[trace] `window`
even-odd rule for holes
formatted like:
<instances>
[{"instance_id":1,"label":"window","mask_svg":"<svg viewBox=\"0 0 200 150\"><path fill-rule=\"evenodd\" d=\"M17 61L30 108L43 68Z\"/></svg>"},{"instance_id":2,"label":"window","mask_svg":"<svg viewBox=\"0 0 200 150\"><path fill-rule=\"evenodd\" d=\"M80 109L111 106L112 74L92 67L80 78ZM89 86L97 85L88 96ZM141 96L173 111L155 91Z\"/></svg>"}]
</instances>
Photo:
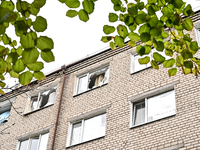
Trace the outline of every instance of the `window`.
<instances>
[{"instance_id":1,"label":"window","mask_svg":"<svg viewBox=\"0 0 200 150\"><path fill-rule=\"evenodd\" d=\"M88 119L84 119L78 122L71 124L71 132L69 137L70 139L68 140L70 140L68 145L73 145L88 141L94 139L105 136L106 122L106 114L102 114Z\"/></svg>"},{"instance_id":2,"label":"window","mask_svg":"<svg viewBox=\"0 0 200 150\"><path fill-rule=\"evenodd\" d=\"M37 136L32 137L22 141L20 141L19 148L16 150L45 150L47 149L47 145L49 133L44 133L46 134L41 134Z\"/></svg>"},{"instance_id":3,"label":"window","mask_svg":"<svg viewBox=\"0 0 200 150\"><path fill-rule=\"evenodd\" d=\"M9 106L4 108L0 111L0 124L2 124L8 121L10 114L11 107Z\"/></svg>"},{"instance_id":4,"label":"window","mask_svg":"<svg viewBox=\"0 0 200 150\"><path fill-rule=\"evenodd\" d=\"M133 113L132 118L132 126L135 126L153 121L170 116L176 114L175 98L175 94L174 90L172 90L161 94L150 97L145 98L139 101L135 102L132 103L132 109Z\"/></svg>"},{"instance_id":5,"label":"window","mask_svg":"<svg viewBox=\"0 0 200 150\"><path fill-rule=\"evenodd\" d=\"M54 87L46 91L42 92L41 92L36 95L31 96L31 98L28 108L29 106L28 111L28 112L32 111L45 107L54 103L56 95L56 91L57 87Z\"/></svg>"},{"instance_id":6,"label":"window","mask_svg":"<svg viewBox=\"0 0 200 150\"><path fill-rule=\"evenodd\" d=\"M153 49L152 49L150 53L147 55L141 56L137 54L132 54L131 57L131 73L137 72L141 70L143 70L151 66L150 62L149 63L147 64L140 64L138 61L139 58L143 58L147 56L151 57L150 58L150 61L154 58L153 57L153 53L155 52L159 52L158 53L165 57L165 59L169 59L172 57L167 56L164 51L162 52L157 51L155 48Z\"/></svg>"},{"instance_id":7,"label":"window","mask_svg":"<svg viewBox=\"0 0 200 150\"><path fill-rule=\"evenodd\" d=\"M195 27L196 40L198 43L199 48L200 46L200 25L199 25Z\"/></svg>"},{"instance_id":8,"label":"window","mask_svg":"<svg viewBox=\"0 0 200 150\"><path fill-rule=\"evenodd\" d=\"M76 91L77 94L87 91L96 87L98 87L104 84L108 83L109 74L109 70L108 66L97 70L93 72L90 72L79 77L78 78L77 89L77 93Z\"/></svg>"}]
</instances>

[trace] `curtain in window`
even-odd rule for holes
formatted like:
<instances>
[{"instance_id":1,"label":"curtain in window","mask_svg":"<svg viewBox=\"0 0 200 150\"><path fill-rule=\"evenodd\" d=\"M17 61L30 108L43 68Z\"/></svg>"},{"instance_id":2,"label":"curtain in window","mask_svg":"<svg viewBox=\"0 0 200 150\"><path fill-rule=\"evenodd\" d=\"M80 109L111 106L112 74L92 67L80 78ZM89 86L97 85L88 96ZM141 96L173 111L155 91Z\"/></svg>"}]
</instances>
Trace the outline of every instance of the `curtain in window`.
<instances>
[{"instance_id":1,"label":"curtain in window","mask_svg":"<svg viewBox=\"0 0 200 150\"><path fill-rule=\"evenodd\" d=\"M145 123L145 104L143 101L142 103L136 104L135 107L135 114L134 125L138 125L144 123Z\"/></svg>"},{"instance_id":2,"label":"curtain in window","mask_svg":"<svg viewBox=\"0 0 200 150\"><path fill-rule=\"evenodd\" d=\"M1 114L0 115L0 124L2 124L8 120L9 119L10 111L10 110L5 112Z\"/></svg>"}]
</instances>

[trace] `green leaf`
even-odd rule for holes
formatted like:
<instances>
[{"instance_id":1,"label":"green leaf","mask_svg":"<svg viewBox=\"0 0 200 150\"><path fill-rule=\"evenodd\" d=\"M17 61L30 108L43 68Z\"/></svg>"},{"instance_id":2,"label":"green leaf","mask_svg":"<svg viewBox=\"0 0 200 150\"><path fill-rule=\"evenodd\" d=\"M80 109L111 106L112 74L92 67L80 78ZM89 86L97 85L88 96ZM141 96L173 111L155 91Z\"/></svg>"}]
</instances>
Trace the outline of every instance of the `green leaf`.
<instances>
[{"instance_id":1,"label":"green leaf","mask_svg":"<svg viewBox=\"0 0 200 150\"><path fill-rule=\"evenodd\" d=\"M145 53L145 47L141 45L138 45L136 49L136 52L141 56L143 56Z\"/></svg>"},{"instance_id":2,"label":"green leaf","mask_svg":"<svg viewBox=\"0 0 200 150\"><path fill-rule=\"evenodd\" d=\"M136 17L134 16L138 14L138 10L137 5L133 4L132 6L128 8L128 12L132 17Z\"/></svg>"},{"instance_id":3,"label":"green leaf","mask_svg":"<svg viewBox=\"0 0 200 150\"><path fill-rule=\"evenodd\" d=\"M154 42L154 46L156 49L157 50L162 52L164 48L164 46L163 42L159 41L158 41L156 45Z\"/></svg>"},{"instance_id":4,"label":"green leaf","mask_svg":"<svg viewBox=\"0 0 200 150\"><path fill-rule=\"evenodd\" d=\"M78 12L79 18L79 19L85 22L87 22L89 19L88 13L83 9L82 9Z\"/></svg>"},{"instance_id":5,"label":"green leaf","mask_svg":"<svg viewBox=\"0 0 200 150\"><path fill-rule=\"evenodd\" d=\"M192 71L192 72L196 77L198 73L197 71L199 70L196 68L195 67Z\"/></svg>"},{"instance_id":6,"label":"green leaf","mask_svg":"<svg viewBox=\"0 0 200 150\"><path fill-rule=\"evenodd\" d=\"M162 32L162 37L164 38L166 38L170 35L166 32Z\"/></svg>"},{"instance_id":7,"label":"green leaf","mask_svg":"<svg viewBox=\"0 0 200 150\"><path fill-rule=\"evenodd\" d=\"M163 62L163 66L166 68L169 68L173 66L175 62L175 59L171 58L171 59L166 60Z\"/></svg>"},{"instance_id":8,"label":"green leaf","mask_svg":"<svg viewBox=\"0 0 200 150\"><path fill-rule=\"evenodd\" d=\"M1 81L0 80L0 85L3 89L5 87L6 83L5 83Z\"/></svg>"},{"instance_id":9,"label":"green leaf","mask_svg":"<svg viewBox=\"0 0 200 150\"><path fill-rule=\"evenodd\" d=\"M18 60L18 56L20 56L15 52L16 53L12 53L8 54L8 56L6 60L7 63L11 63L16 64L14 63Z\"/></svg>"},{"instance_id":10,"label":"green leaf","mask_svg":"<svg viewBox=\"0 0 200 150\"><path fill-rule=\"evenodd\" d=\"M148 15L150 15L150 16L155 14L155 12L152 6L149 6L148 9Z\"/></svg>"},{"instance_id":11,"label":"green leaf","mask_svg":"<svg viewBox=\"0 0 200 150\"><path fill-rule=\"evenodd\" d=\"M19 47L18 47L16 51L19 56L21 56L23 52L23 50L21 46Z\"/></svg>"},{"instance_id":12,"label":"green leaf","mask_svg":"<svg viewBox=\"0 0 200 150\"><path fill-rule=\"evenodd\" d=\"M22 60L23 59L18 59L14 65L13 66L14 71L18 73L19 73L25 70L26 67L25 66Z\"/></svg>"},{"instance_id":13,"label":"green leaf","mask_svg":"<svg viewBox=\"0 0 200 150\"><path fill-rule=\"evenodd\" d=\"M182 56L180 54L178 57L177 55L176 62L176 66L179 67L183 66L184 65L184 61Z\"/></svg>"},{"instance_id":14,"label":"green leaf","mask_svg":"<svg viewBox=\"0 0 200 150\"><path fill-rule=\"evenodd\" d=\"M140 64L148 64L150 61L150 57L148 56L143 57L145 58L139 58L138 60Z\"/></svg>"},{"instance_id":15,"label":"green leaf","mask_svg":"<svg viewBox=\"0 0 200 150\"><path fill-rule=\"evenodd\" d=\"M75 10L68 10L66 14L66 16L73 18L74 17L78 15L78 12Z\"/></svg>"},{"instance_id":16,"label":"green leaf","mask_svg":"<svg viewBox=\"0 0 200 150\"><path fill-rule=\"evenodd\" d=\"M122 25L118 25L117 27L117 31L120 36L124 38L126 38L128 35L128 31L126 27L127 26Z\"/></svg>"},{"instance_id":17,"label":"green leaf","mask_svg":"<svg viewBox=\"0 0 200 150\"><path fill-rule=\"evenodd\" d=\"M0 59L0 74L4 74L2 73L6 72L8 66L6 62L1 58Z\"/></svg>"},{"instance_id":18,"label":"green leaf","mask_svg":"<svg viewBox=\"0 0 200 150\"><path fill-rule=\"evenodd\" d=\"M137 27L137 25L135 24L127 26L129 27L130 31L134 31Z\"/></svg>"},{"instance_id":19,"label":"green leaf","mask_svg":"<svg viewBox=\"0 0 200 150\"><path fill-rule=\"evenodd\" d=\"M165 0L158 0L158 6L161 7L165 6L166 3Z\"/></svg>"},{"instance_id":20,"label":"green leaf","mask_svg":"<svg viewBox=\"0 0 200 150\"><path fill-rule=\"evenodd\" d=\"M135 25L136 27L136 24L134 22L134 18L130 16L127 14L128 15L124 15L124 21L127 26Z\"/></svg>"},{"instance_id":21,"label":"green leaf","mask_svg":"<svg viewBox=\"0 0 200 150\"><path fill-rule=\"evenodd\" d=\"M55 58L51 50L44 50L46 51L41 51L41 56L44 61L48 63L49 62L51 62L55 60Z\"/></svg>"},{"instance_id":22,"label":"green leaf","mask_svg":"<svg viewBox=\"0 0 200 150\"><path fill-rule=\"evenodd\" d=\"M28 64L36 62L37 58L38 60L39 54L39 53L37 49L35 48L32 49L24 50L22 54L22 58L25 64Z\"/></svg>"},{"instance_id":23,"label":"green leaf","mask_svg":"<svg viewBox=\"0 0 200 150\"><path fill-rule=\"evenodd\" d=\"M192 73L192 69L190 68L184 68L184 74L186 75Z\"/></svg>"},{"instance_id":24,"label":"green leaf","mask_svg":"<svg viewBox=\"0 0 200 150\"><path fill-rule=\"evenodd\" d=\"M174 14L174 11L166 6L164 6L162 10L163 15L169 18Z\"/></svg>"},{"instance_id":25,"label":"green leaf","mask_svg":"<svg viewBox=\"0 0 200 150\"><path fill-rule=\"evenodd\" d=\"M193 61L198 65L200 65L200 59L195 57L193 57L192 60Z\"/></svg>"},{"instance_id":26,"label":"green leaf","mask_svg":"<svg viewBox=\"0 0 200 150\"><path fill-rule=\"evenodd\" d=\"M177 68L172 68L168 70L169 77L172 76L176 75L177 71Z\"/></svg>"},{"instance_id":27,"label":"green leaf","mask_svg":"<svg viewBox=\"0 0 200 150\"><path fill-rule=\"evenodd\" d=\"M142 14L138 14L135 18L136 23L137 21L137 24L141 24L146 22L146 13L140 13Z\"/></svg>"},{"instance_id":28,"label":"green leaf","mask_svg":"<svg viewBox=\"0 0 200 150\"><path fill-rule=\"evenodd\" d=\"M52 39L47 37L48 36L40 36L37 40L36 44L37 42L36 46L41 50L50 50L54 48L54 44Z\"/></svg>"},{"instance_id":29,"label":"green leaf","mask_svg":"<svg viewBox=\"0 0 200 150\"><path fill-rule=\"evenodd\" d=\"M180 9L182 6L183 4L184 6L184 2L181 0L172 0L172 5L173 3L174 8L176 8Z\"/></svg>"},{"instance_id":30,"label":"green leaf","mask_svg":"<svg viewBox=\"0 0 200 150\"><path fill-rule=\"evenodd\" d=\"M20 42L22 46L26 49L33 48L35 47L35 43L31 35L31 33L27 33L26 35L21 35L20 38Z\"/></svg>"},{"instance_id":31,"label":"green leaf","mask_svg":"<svg viewBox=\"0 0 200 150\"><path fill-rule=\"evenodd\" d=\"M157 62L161 63L165 61L165 57L164 57L160 54L156 52L154 52L153 55L154 60Z\"/></svg>"},{"instance_id":32,"label":"green leaf","mask_svg":"<svg viewBox=\"0 0 200 150\"><path fill-rule=\"evenodd\" d=\"M130 32L128 36L131 40L132 41L139 41L140 40L140 36L136 33L132 32Z\"/></svg>"},{"instance_id":33,"label":"green leaf","mask_svg":"<svg viewBox=\"0 0 200 150\"><path fill-rule=\"evenodd\" d=\"M4 44L6 45L11 43L10 42L9 37L5 34L4 33L2 38L4 39L2 39Z\"/></svg>"},{"instance_id":34,"label":"green leaf","mask_svg":"<svg viewBox=\"0 0 200 150\"><path fill-rule=\"evenodd\" d=\"M111 1L114 5L119 4L120 4L121 1L119 0L111 0Z\"/></svg>"},{"instance_id":35,"label":"green leaf","mask_svg":"<svg viewBox=\"0 0 200 150\"><path fill-rule=\"evenodd\" d=\"M149 33L150 29L151 28L147 25L149 24L145 24L141 26L140 27L138 32L141 34L145 32Z\"/></svg>"},{"instance_id":36,"label":"green leaf","mask_svg":"<svg viewBox=\"0 0 200 150\"><path fill-rule=\"evenodd\" d=\"M114 40L116 44L120 47L122 47L126 44L124 44L124 39L120 36L115 36Z\"/></svg>"},{"instance_id":37,"label":"green leaf","mask_svg":"<svg viewBox=\"0 0 200 150\"><path fill-rule=\"evenodd\" d=\"M66 0L65 3L69 8L78 8L80 6L80 2L77 0Z\"/></svg>"},{"instance_id":38,"label":"green leaf","mask_svg":"<svg viewBox=\"0 0 200 150\"><path fill-rule=\"evenodd\" d=\"M110 47L113 51L114 50L116 49L116 46L114 42L110 42Z\"/></svg>"},{"instance_id":39,"label":"green leaf","mask_svg":"<svg viewBox=\"0 0 200 150\"><path fill-rule=\"evenodd\" d=\"M34 72L33 74L34 78L38 79L36 80L41 80L45 79L45 74L44 76L43 72L41 72L37 71L39 72Z\"/></svg>"},{"instance_id":40,"label":"green leaf","mask_svg":"<svg viewBox=\"0 0 200 150\"><path fill-rule=\"evenodd\" d=\"M4 92L1 88L0 90L0 94L5 95L7 94L5 93Z\"/></svg>"},{"instance_id":41,"label":"green leaf","mask_svg":"<svg viewBox=\"0 0 200 150\"><path fill-rule=\"evenodd\" d=\"M33 74L29 71L27 71L19 75L19 80L20 84L24 85L22 86L29 84L31 81L33 77Z\"/></svg>"},{"instance_id":42,"label":"green leaf","mask_svg":"<svg viewBox=\"0 0 200 150\"><path fill-rule=\"evenodd\" d=\"M191 50L196 51L199 49L198 44L196 41L194 41L190 43L190 48Z\"/></svg>"},{"instance_id":43,"label":"green leaf","mask_svg":"<svg viewBox=\"0 0 200 150\"><path fill-rule=\"evenodd\" d=\"M144 2L140 2L139 4L138 2L138 7L140 10L144 9L145 5L144 6Z\"/></svg>"},{"instance_id":44,"label":"green leaf","mask_svg":"<svg viewBox=\"0 0 200 150\"><path fill-rule=\"evenodd\" d=\"M191 61L185 61L184 64L185 67L188 68L193 68L193 62Z\"/></svg>"},{"instance_id":45,"label":"green leaf","mask_svg":"<svg viewBox=\"0 0 200 150\"><path fill-rule=\"evenodd\" d=\"M113 33L115 30L115 28L113 26L105 25L104 24L103 29L104 33L107 34Z\"/></svg>"},{"instance_id":46,"label":"green leaf","mask_svg":"<svg viewBox=\"0 0 200 150\"><path fill-rule=\"evenodd\" d=\"M189 31L191 31L193 28L193 20L192 22L191 18L185 18L185 19L182 23L183 28Z\"/></svg>"},{"instance_id":47,"label":"green leaf","mask_svg":"<svg viewBox=\"0 0 200 150\"><path fill-rule=\"evenodd\" d=\"M145 32L141 34L140 37L142 42L146 42L150 40L151 36L149 33L145 33Z\"/></svg>"},{"instance_id":48,"label":"green leaf","mask_svg":"<svg viewBox=\"0 0 200 150\"><path fill-rule=\"evenodd\" d=\"M183 14L186 16L190 16L194 15L194 10L193 12L192 8L190 4L188 4L183 11Z\"/></svg>"},{"instance_id":49,"label":"green leaf","mask_svg":"<svg viewBox=\"0 0 200 150\"><path fill-rule=\"evenodd\" d=\"M44 6L46 2L46 0L34 0L32 4L34 7L38 9Z\"/></svg>"},{"instance_id":50,"label":"green leaf","mask_svg":"<svg viewBox=\"0 0 200 150\"><path fill-rule=\"evenodd\" d=\"M108 42L114 38L113 36L102 36L101 41L105 43Z\"/></svg>"},{"instance_id":51,"label":"green leaf","mask_svg":"<svg viewBox=\"0 0 200 150\"><path fill-rule=\"evenodd\" d=\"M117 4L113 6L113 8L115 11L119 11L121 7L119 4Z\"/></svg>"},{"instance_id":52,"label":"green leaf","mask_svg":"<svg viewBox=\"0 0 200 150\"><path fill-rule=\"evenodd\" d=\"M191 52L188 52L186 49L182 51L181 54L184 59L192 58L193 56Z\"/></svg>"},{"instance_id":53,"label":"green leaf","mask_svg":"<svg viewBox=\"0 0 200 150\"><path fill-rule=\"evenodd\" d=\"M0 78L1 80L5 80L5 79L4 75L0 74Z\"/></svg>"},{"instance_id":54,"label":"green leaf","mask_svg":"<svg viewBox=\"0 0 200 150\"><path fill-rule=\"evenodd\" d=\"M84 10L89 14L91 14L94 10L94 2L91 0L84 0L82 3Z\"/></svg>"},{"instance_id":55,"label":"green leaf","mask_svg":"<svg viewBox=\"0 0 200 150\"><path fill-rule=\"evenodd\" d=\"M173 56L173 52L174 51L170 50L165 49L165 54L168 56L172 57Z\"/></svg>"},{"instance_id":56,"label":"green leaf","mask_svg":"<svg viewBox=\"0 0 200 150\"><path fill-rule=\"evenodd\" d=\"M129 41L128 44L130 47L135 47L136 45L137 44L133 41Z\"/></svg>"},{"instance_id":57,"label":"green leaf","mask_svg":"<svg viewBox=\"0 0 200 150\"><path fill-rule=\"evenodd\" d=\"M37 62L29 64L27 66L29 70L35 71L39 71L44 68L43 62Z\"/></svg>"},{"instance_id":58,"label":"green leaf","mask_svg":"<svg viewBox=\"0 0 200 150\"><path fill-rule=\"evenodd\" d=\"M4 1L1 3L1 7L6 8L7 8L11 11L13 11L15 7L13 3L10 1Z\"/></svg>"},{"instance_id":59,"label":"green leaf","mask_svg":"<svg viewBox=\"0 0 200 150\"><path fill-rule=\"evenodd\" d=\"M38 12L39 14L40 8L37 8L32 4L30 5L29 6L29 10L32 15L37 16Z\"/></svg>"},{"instance_id":60,"label":"green leaf","mask_svg":"<svg viewBox=\"0 0 200 150\"><path fill-rule=\"evenodd\" d=\"M159 67L156 61L152 60L151 61L151 66L155 69L159 69Z\"/></svg>"},{"instance_id":61,"label":"green leaf","mask_svg":"<svg viewBox=\"0 0 200 150\"><path fill-rule=\"evenodd\" d=\"M108 15L109 19L109 21L112 22L116 22L118 19L118 15L114 13L109 13L109 17Z\"/></svg>"},{"instance_id":62,"label":"green leaf","mask_svg":"<svg viewBox=\"0 0 200 150\"><path fill-rule=\"evenodd\" d=\"M47 28L47 23L46 19L40 16L37 16L35 22L33 22L33 26L34 30L38 32L42 32L46 30Z\"/></svg>"},{"instance_id":63,"label":"green leaf","mask_svg":"<svg viewBox=\"0 0 200 150\"><path fill-rule=\"evenodd\" d=\"M15 78L19 78L19 74L13 70L12 69L9 73L11 77Z\"/></svg>"}]
</instances>

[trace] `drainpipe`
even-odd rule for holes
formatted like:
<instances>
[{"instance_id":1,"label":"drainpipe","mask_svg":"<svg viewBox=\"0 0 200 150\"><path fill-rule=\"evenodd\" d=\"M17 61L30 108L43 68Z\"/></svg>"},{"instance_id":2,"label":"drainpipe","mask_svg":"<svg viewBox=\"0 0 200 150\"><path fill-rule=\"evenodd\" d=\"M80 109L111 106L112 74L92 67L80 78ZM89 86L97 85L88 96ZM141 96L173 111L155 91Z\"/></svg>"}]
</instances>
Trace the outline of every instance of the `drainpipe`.
<instances>
[{"instance_id":1,"label":"drainpipe","mask_svg":"<svg viewBox=\"0 0 200 150\"><path fill-rule=\"evenodd\" d=\"M64 87L65 80L65 76L66 76L64 71L65 71L66 66L65 65L61 67L61 68L63 72L63 77L61 91L60 95L58 108L56 120L54 131L52 145L51 150L54 150L55 141L57 128L58 124L59 117L61 106L62 99Z\"/></svg>"}]
</instances>

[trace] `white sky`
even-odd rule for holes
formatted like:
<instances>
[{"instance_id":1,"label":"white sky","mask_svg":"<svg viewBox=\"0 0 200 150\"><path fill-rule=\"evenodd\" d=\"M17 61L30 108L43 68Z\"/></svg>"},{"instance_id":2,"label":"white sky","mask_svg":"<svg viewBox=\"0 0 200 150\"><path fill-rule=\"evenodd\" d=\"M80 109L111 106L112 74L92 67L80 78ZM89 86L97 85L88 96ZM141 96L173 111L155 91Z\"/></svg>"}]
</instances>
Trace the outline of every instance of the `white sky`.
<instances>
[{"instance_id":1,"label":"white sky","mask_svg":"<svg viewBox=\"0 0 200 150\"><path fill-rule=\"evenodd\" d=\"M47 19L48 26L46 31L39 35L47 36L53 39L54 43L54 47L53 52L55 56L55 61L50 63L45 63L42 71L46 74L58 69L63 65L66 64L66 65L85 57L89 54L91 54L100 50L109 48L109 43L104 43L100 41L102 36L106 36L103 32L103 25L107 24L116 26L122 22L112 23L108 22L108 16L109 12L114 12L113 5L110 0L99 0L95 2L95 8L94 13L90 15L90 19L87 23L80 21L78 17L72 18L66 17L66 13L69 8L64 4L57 1L59 0L47 0L46 4L40 11L39 15L40 15ZM191 4L193 8L200 6L200 1L196 0L185 0L186 2ZM26 0L30 2L34 0L32 0ZM12 78L12 82L14 81ZM147 0L142 0L145 1Z\"/></svg>"}]
</instances>

